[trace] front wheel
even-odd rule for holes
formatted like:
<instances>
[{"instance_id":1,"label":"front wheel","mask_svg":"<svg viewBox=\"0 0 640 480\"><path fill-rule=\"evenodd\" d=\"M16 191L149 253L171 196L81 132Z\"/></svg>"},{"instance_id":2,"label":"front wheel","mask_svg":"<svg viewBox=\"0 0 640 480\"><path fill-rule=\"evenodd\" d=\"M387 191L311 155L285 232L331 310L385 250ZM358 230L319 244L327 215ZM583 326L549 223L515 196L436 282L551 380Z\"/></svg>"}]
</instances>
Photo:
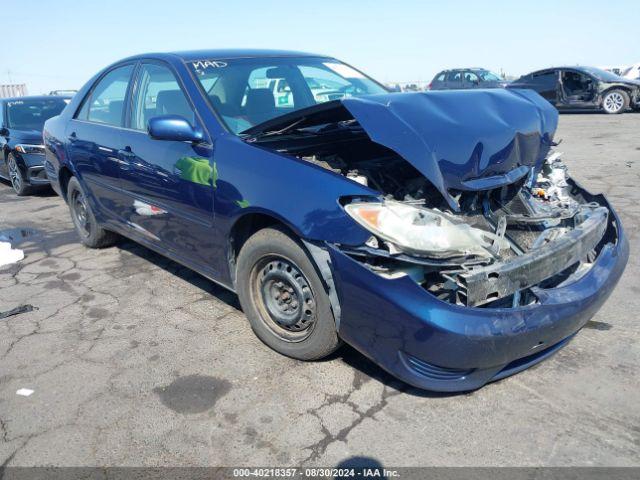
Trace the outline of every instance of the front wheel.
<instances>
[{"instance_id":1,"label":"front wheel","mask_svg":"<svg viewBox=\"0 0 640 480\"><path fill-rule=\"evenodd\" d=\"M625 91L621 90L614 89L606 93L603 98L602 107L605 113L610 114L618 114L624 112L628 108L629 104L629 96Z\"/></svg>"},{"instance_id":2,"label":"front wheel","mask_svg":"<svg viewBox=\"0 0 640 480\"><path fill-rule=\"evenodd\" d=\"M67 200L74 226L79 236L82 243L86 246L92 248L101 248L113 245L117 239L117 235L100 227L97 222L78 180L73 176L69 182L67 188Z\"/></svg>"},{"instance_id":3,"label":"front wheel","mask_svg":"<svg viewBox=\"0 0 640 480\"><path fill-rule=\"evenodd\" d=\"M10 154L7 159L7 166L10 180L13 188L15 192L18 196L23 196L28 195L32 193L32 187L28 184L18 163L14 156Z\"/></svg>"},{"instance_id":4,"label":"front wheel","mask_svg":"<svg viewBox=\"0 0 640 480\"><path fill-rule=\"evenodd\" d=\"M302 360L314 360L327 356L338 348L340 344L328 295L312 261L299 243L281 229L269 228L259 231L249 238L240 251L237 264L237 291L242 308L257 336L267 345L283 355Z\"/></svg>"}]
</instances>

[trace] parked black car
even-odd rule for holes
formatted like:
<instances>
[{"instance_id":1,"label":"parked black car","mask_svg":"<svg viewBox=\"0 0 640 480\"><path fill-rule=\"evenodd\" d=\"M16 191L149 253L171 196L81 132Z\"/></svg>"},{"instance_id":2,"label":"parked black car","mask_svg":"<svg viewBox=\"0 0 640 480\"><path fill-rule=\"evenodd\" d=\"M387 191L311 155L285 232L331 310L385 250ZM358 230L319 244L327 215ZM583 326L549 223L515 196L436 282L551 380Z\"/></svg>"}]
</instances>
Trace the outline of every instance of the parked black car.
<instances>
[{"instance_id":1,"label":"parked black car","mask_svg":"<svg viewBox=\"0 0 640 480\"><path fill-rule=\"evenodd\" d=\"M640 109L640 81L624 78L607 71L592 67L557 67L536 71L523 76L508 85L509 88L526 88L535 90L560 110L567 109L598 109L610 114L621 113L629 108Z\"/></svg>"},{"instance_id":2,"label":"parked black car","mask_svg":"<svg viewBox=\"0 0 640 480\"><path fill-rule=\"evenodd\" d=\"M437 74L429 85L429 90L463 89L486 88L496 88L503 87L508 83L498 75L484 68L461 68L441 71Z\"/></svg>"},{"instance_id":3,"label":"parked black car","mask_svg":"<svg viewBox=\"0 0 640 480\"><path fill-rule=\"evenodd\" d=\"M44 168L44 149L42 137L42 132L45 121L61 113L69 101L69 97L36 96L0 99L0 177L10 181L17 195L21 196L31 193L35 187L44 186L49 184Z\"/></svg>"}]
</instances>

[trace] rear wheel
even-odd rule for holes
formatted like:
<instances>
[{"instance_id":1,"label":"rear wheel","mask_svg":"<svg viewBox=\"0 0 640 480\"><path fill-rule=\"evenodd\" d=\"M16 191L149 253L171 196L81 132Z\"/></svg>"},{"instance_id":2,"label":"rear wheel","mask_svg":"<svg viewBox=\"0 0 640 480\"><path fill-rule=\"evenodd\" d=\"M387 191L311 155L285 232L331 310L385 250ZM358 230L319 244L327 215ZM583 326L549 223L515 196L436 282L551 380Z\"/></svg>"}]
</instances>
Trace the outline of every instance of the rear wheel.
<instances>
[{"instance_id":1,"label":"rear wheel","mask_svg":"<svg viewBox=\"0 0 640 480\"><path fill-rule=\"evenodd\" d=\"M28 195L32 193L32 188L27 182L21 169L17 161L14 156L10 154L7 159L7 165L9 176L12 186L14 190L18 196L23 196Z\"/></svg>"},{"instance_id":2,"label":"rear wheel","mask_svg":"<svg viewBox=\"0 0 640 480\"><path fill-rule=\"evenodd\" d=\"M78 180L73 176L69 182L67 188L67 200L73 222L81 241L86 246L92 248L101 248L113 245L117 239L116 234L100 227L97 222Z\"/></svg>"},{"instance_id":3,"label":"rear wheel","mask_svg":"<svg viewBox=\"0 0 640 480\"><path fill-rule=\"evenodd\" d=\"M239 253L237 267L237 290L241 305L256 335L267 345L281 354L301 360L312 360L324 357L336 350L340 345L328 295L312 261L299 243L281 229L269 228L259 231L249 238Z\"/></svg>"},{"instance_id":4,"label":"rear wheel","mask_svg":"<svg viewBox=\"0 0 640 480\"><path fill-rule=\"evenodd\" d=\"M629 97L627 93L622 90L615 89L606 93L603 98L602 107L605 112L609 114L618 114L624 112L628 108L629 104Z\"/></svg>"}]
</instances>

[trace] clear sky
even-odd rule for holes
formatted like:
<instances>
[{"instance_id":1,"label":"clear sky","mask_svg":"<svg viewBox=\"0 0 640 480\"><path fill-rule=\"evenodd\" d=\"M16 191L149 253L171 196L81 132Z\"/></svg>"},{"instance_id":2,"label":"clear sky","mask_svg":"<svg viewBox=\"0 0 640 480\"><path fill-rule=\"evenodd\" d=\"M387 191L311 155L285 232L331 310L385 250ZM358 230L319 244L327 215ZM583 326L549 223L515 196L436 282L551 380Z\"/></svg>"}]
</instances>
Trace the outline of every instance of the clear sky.
<instances>
[{"instance_id":1,"label":"clear sky","mask_svg":"<svg viewBox=\"0 0 640 480\"><path fill-rule=\"evenodd\" d=\"M57 89L78 88L102 67L128 55L152 51L169 51L208 48L239 48L246 47L291 49L331 55L350 63L383 82L429 81L440 69L458 66L479 66L514 75L557 64L622 65L640 62L640 0L557 0L475 1L457 0L437 2L412 0L403 1L305 0L268 1L132 0L0 0L2 7L2 47L0 51L0 83L26 83L31 95Z\"/></svg>"}]
</instances>

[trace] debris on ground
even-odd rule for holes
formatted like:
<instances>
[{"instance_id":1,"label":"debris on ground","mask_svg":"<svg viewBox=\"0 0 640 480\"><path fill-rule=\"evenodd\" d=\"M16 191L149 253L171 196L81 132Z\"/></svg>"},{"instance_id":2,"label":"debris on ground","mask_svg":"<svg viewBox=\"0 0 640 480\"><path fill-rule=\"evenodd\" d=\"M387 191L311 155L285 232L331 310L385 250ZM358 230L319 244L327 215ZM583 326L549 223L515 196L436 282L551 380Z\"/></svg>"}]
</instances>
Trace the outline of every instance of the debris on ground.
<instances>
[{"instance_id":1,"label":"debris on ground","mask_svg":"<svg viewBox=\"0 0 640 480\"><path fill-rule=\"evenodd\" d=\"M0 312L0 319L2 319L16 315L33 311L38 309L30 304L25 304L27 305L22 305L14 308L8 311Z\"/></svg>"},{"instance_id":2,"label":"debris on ground","mask_svg":"<svg viewBox=\"0 0 640 480\"><path fill-rule=\"evenodd\" d=\"M18 395L28 397L34 393L34 390L26 388L21 388L16 391L17 396Z\"/></svg>"},{"instance_id":3,"label":"debris on ground","mask_svg":"<svg viewBox=\"0 0 640 480\"><path fill-rule=\"evenodd\" d=\"M4 241L0 241L0 267L3 266L19 262L24 258L24 254L22 250L16 249L11 249L11 243Z\"/></svg>"}]
</instances>

